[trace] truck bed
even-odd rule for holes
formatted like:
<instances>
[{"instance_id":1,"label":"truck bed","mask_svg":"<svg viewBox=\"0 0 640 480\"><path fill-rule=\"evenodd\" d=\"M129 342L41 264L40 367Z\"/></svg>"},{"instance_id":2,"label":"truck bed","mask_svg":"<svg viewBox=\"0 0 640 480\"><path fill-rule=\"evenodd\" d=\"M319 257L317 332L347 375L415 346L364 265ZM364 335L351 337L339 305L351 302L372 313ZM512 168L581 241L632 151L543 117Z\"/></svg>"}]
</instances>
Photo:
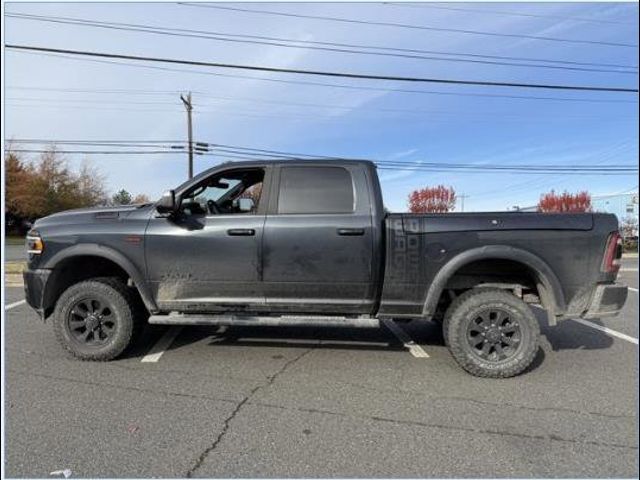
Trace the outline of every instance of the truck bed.
<instances>
[{"instance_id":1,"label":"truck bed","mask_svg":"<svg viewBox=\"0 0 640 480\"><path fill-rule=\"evenodd\" d=\"M469 265L476 253L486 259L489 252L494 252L492 271L504 274L496 277L496 281L505 281L518 268L525 270L534 262L548 274L548 288L555 289L556 305L553 314L559 316L581 310L592 292L583 290L587 284L591 290L597 282L614 281L600 271L604 245L609 234L617 230L617 220L614 215L594 213L568 214L553 214L521 212L421 214L389 214L385 220L387 244L382 298L379 315L428 316L434 313L436 306L427 301L429 289L446 288L441 282L450 282L456 268L466 264L464 275L483 274L481 264ZM533 282L542 280L534 277ZM502 262L501 268L495 262Z\"/></svg>"}]
</instances>

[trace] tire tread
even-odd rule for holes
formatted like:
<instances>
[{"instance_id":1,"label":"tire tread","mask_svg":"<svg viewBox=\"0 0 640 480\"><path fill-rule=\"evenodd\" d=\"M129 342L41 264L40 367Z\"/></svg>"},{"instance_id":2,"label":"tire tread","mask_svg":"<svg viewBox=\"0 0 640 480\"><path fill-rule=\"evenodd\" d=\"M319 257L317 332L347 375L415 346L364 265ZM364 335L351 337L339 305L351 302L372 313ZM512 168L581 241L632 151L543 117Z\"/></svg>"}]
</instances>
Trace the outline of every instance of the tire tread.
<instances>
[{"instance_id":1,"label":"tire tread","mask_svg":"<svg viewBox=\"0 0 640 480\"><path fill-rule=\"evenodd\" d=\"M53 316L53 327L56 338L63 348L77 359L84 361L109 361L119 356L140 337L143 329L146 309L136 293L119 279L115 277L96 277L73 284L64 291L56 303ZM109 350L94 352L89 351L81 352L71 347L65 339L63 328L64 318L61 318L61 313L68 298L83 290L96 289L103 289L108 288L103 294L111 297L117 307L122 309L121 314L125 316L124 321L128 322L127 317L131 322L131 328L125 330L125 334L119 337Z\"/></svg>"},{"instance_id":2,"label":"tire tread","mask_svg":"<svg viewBox=\"0 0 640 480\"><path fill-rule=\"evenodd\" d=\"M538 352L538 340L540 333L539 323L526 303L507 291L495 288L476 288L467 291L455 298L447 310L443 323L443 334L446 345L455 359L463 369L475 376L487 378L506 378L515 376L524 371L533 361ZM531 329L532 344L525 348L524 354L513 364L506 368L498 369L486 369L468 356L461 346L461 340L457 335L456 329L450 329L451 325L463 320L465 310L477 306L496 302L504 304L519 311L522 317L520 321L525 321Z\"/></svg>"}]
</instances>

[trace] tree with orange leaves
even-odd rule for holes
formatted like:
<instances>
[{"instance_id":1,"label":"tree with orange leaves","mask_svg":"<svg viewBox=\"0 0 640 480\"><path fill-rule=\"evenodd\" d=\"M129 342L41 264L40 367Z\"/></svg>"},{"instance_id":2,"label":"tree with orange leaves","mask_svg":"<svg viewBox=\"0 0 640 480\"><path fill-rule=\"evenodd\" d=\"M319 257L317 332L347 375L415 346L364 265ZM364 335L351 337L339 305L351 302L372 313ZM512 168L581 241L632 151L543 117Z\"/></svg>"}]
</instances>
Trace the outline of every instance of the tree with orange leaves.
<instances>
[{"instance_id":1,"label":"tree with orange leaves","mask_svg":"<svg viewBox=\"0 0 640 480\"><path fill-rule=\"evenodd\" d=\"M592 211L591 196L587 191L583 191L572 194L566 191L561 194L557 194L553 189L551 191L541 196L537 206L538 212L553 213L573 213L588 212Z\"/></svg>"},{"instance_id":2,"label":"tree with orange leaves","mask_svg":"<svg viewBox=\"0 0 640 480\"><path fill-rule=\"evenodd\" d=\"M412 213L446 213L455 210L456 197L455 190L451 187L446 187L442 184L435 187L428 187L416 190L411 193L408 200L409 204L409 211Z\"/></svg>"}]
</instances>

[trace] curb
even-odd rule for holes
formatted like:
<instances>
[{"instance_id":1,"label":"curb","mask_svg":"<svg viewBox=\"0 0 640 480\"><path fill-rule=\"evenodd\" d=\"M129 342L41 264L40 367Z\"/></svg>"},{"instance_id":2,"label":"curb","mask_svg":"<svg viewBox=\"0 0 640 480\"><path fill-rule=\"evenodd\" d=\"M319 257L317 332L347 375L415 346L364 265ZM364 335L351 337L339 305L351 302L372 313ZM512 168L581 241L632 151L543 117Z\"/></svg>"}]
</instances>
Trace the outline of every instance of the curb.
<instances>
[{"instance_id":1,"label":"curb","mask_svg":"<svg viewBox=\"0 0 640 480\"><path fill-rule=\"evenodd\" d=\"M21 274L5 274L5 287L22 287L24 286L23 279Z\"/></svg>"}]
</instances>

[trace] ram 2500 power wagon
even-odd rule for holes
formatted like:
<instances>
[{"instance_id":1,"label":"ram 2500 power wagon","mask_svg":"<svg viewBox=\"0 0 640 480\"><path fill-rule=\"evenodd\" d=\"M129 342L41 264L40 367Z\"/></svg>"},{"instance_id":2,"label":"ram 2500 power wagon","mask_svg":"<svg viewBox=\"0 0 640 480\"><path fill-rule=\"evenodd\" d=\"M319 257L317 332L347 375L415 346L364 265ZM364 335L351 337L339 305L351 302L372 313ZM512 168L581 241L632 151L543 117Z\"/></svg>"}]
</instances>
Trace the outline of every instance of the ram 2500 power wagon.
<instances>
[{"instance_id":1,"label":"ram 2500 power wagon","mask_svg":"<svg viewBox=\"0 0 640 480\"><path fill-rule=\"evenodd\" d=\"M456 361L471 374L488 377L510 377L525 370L538 351L539 324L528 304L541 304L550 325L569 317L592 318L617 315L626 300L627 287L615 283L621 252L616 216L607 214L547 214L514 212L435 214L386 213L374 164L365 161L285 161L227 163L206 171L167 193L155 204L65 211L36 221L27 238L28 268L24 275L27 302L45 319L51 317L55 334L64 348L82 360L110 360L118 356L139 336L144 324L212 325L327 325L372 326L381 320L428 319L441 322L446 343Z\"/></svg>"}]
</instances>

